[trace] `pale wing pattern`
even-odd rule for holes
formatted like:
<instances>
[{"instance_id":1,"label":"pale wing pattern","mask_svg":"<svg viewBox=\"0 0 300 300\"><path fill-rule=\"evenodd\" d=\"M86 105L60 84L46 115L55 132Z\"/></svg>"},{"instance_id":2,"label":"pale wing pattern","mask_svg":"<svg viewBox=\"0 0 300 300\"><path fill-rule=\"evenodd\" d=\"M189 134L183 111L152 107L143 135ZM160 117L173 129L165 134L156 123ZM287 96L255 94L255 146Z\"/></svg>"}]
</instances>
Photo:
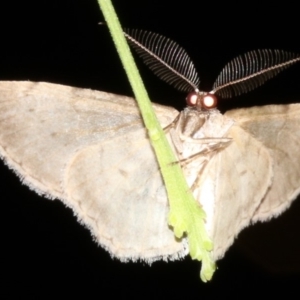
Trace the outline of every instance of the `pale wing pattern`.
<instances>
[{"instance_id":1,"label":"pale wing pattern","mask_svg":"<svg viewBox=\"0 0 300 300\"><path fill-rule=\"evenodd\" d=\"M258 208L253 217L253 221L266 220L278 215L290 206L291 202L296 198L300 191L300 104L291 104L289 105L273 105L243 109L238 109L227 112L226 115L236 120L238 124L258 140L261 141L268 150L273 160L274 179L272 184L261 204Z\"/></svg>"},{"instance_id":2,"label":"pale wing pattern","mask_svg":"<svg viewBox=\"0 0 300 300\"><path fill-rule=\"evenodd\" d=\"M167 226L167 217L168 207L166 193L158 166L134 100L130 98L106 93L46 83L20 82L0 82L0 153L8 165L15 170L24 182L37 192L51 198L59 198L68 206L72 208L80 221L89 227L99 243L121 259L145 259L149 261L161 258L177 258L186 254L187 250L184 243L175 241L173 233ZM178 112L172 108L155 106L159 118L164 127L174 120Z\"/></svg>"},{"instance_id":3,"label":"pale wing pattern","mask_svg":"<svg viewBox=\"0 0 300 300\"><path fill-rule=\"evenodd\" d=\"M135 260L140 258L150 262L173 255L173 259L186 255L182 242L175 242L174 234L167 224L167 217L169 209L165 188L152 150L147 140L143 138L144 132L135 132L122 137L117 138L112 141L106 141L98 145L91 146L78 153L68 168L66 187L68 198L74 206L76 211L80 211L80 218L84 219L100 244L109 250L111 254L123 260Z\"/></svg>"},{"instance_id":4,"label":"pale wing pattern","mask_svg":"<svg viewBox=\"0 0 300 300\"><path fill-rule=\"evenodd\" d=\"M229 145L212 156L204 170L199 183L199 190L194 192L194 196L202 203L209 201L214 201L211 225L209 229L209 233L214 243L213 256L215 260L222 258L229 246L233 243L234 239L243 228L249 225L252 216L259 205L272 181L272 160L268 152L262 144L238 126L233 125L226 136L233 139Z\"/></svg>"}]
</instances>

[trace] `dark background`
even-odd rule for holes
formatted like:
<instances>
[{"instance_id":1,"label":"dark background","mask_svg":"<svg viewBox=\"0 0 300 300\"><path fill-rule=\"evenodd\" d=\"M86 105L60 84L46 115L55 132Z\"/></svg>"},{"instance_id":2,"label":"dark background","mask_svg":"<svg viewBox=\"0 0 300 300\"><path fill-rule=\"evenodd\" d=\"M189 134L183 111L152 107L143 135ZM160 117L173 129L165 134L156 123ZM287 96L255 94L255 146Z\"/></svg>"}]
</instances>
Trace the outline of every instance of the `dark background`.
<instances>
[{"instance_id":1,"label":"dark background","mask_svg":"<svg viewBox=\"0 0 300 300\"><path fill-rule=\"evenodd\" d=\"M240 298L244 295L255 296L264 292L268 295L275 295L281 291L298 291L300 265L299 255L300 247L299 221L300 201L294 203L291 209L277 219L265 224L258 224L243 231L235 243L220 262L212 282L204 284L199 279L199 264L188 257L182 261L166 263L157 261L150 267L142 263L122 263L111 257L93 241L88 230L78 223L70 210L58 201L50 201L38 196L20 183L19 179L1 162L0 168L1 188L1 261L2 292L11 297L15 295L29 295L33 298L45 298L50 295L61 296L63 292L70 296L78 296L82 293L103 299L105 293L110 296L163 297L177 295L204 299L216 296L233 299ZM33 0L23 1L17 0L0 6L0 80L21 80L44 81L94 89L132 96L132 93L106 28L97 24L104 19L95 0ZM203 90L210 90L216 77L227 62L239 54L257 48L283 49L300 53L298 15L298 9L285 2L279 7L256 6L249 2L241 6L223 2L223 7L214 2L184 0L180 5L168 0L152 1L115 0L114 4L124 27L144 29L160 33L176 41L184 47L192 58L201 76L201 86ZM300 102L300 66L294 66L269 83L249 94L220 103L220 109L276 103ZM159 80L139 62L139 67L151 98L156 102L174 106L179 109L184 107L184 95Z\"/></svg>"}]
</instances>

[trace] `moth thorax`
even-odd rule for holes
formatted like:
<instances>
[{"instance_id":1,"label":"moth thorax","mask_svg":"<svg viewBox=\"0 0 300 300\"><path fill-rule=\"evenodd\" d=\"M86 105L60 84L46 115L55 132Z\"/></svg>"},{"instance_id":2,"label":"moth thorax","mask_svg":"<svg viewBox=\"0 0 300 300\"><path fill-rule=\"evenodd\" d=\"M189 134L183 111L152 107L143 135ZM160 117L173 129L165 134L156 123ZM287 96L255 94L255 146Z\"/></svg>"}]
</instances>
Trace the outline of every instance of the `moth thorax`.
<instances>
[{"instance_id":1,"label":"moth thorax","mask_svg":"<svg viewBox=\"0 0 300 300\"><path fill-rule=\"evenodd\" d=\"M217 99L216 95L215 95L211 93L205 93L197 91L196 91L189 93L186 99L187 105L191 107L194 107L200 109L211 109L216 107L218 102Z\"/></svg>"}]
</instances>

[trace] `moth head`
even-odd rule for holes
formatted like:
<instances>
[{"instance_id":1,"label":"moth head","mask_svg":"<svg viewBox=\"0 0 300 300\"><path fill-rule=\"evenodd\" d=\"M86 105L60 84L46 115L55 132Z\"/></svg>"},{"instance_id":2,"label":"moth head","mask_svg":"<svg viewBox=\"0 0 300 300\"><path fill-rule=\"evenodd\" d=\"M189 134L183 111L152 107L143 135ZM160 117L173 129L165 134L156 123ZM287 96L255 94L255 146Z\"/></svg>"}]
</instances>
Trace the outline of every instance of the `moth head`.
<instances>
[{"instance_id":1,"label":"moth head","mask_svg":"<svg viewBox=\"0 0 300 300\"><path fill-rule=\"evenodd\" d=\"M198 110L208 110L212 109L216 107L218 102L217 96L214 93L210 92L209 93L205 92L200 92L199 90L195 90L195 91L189 93L186 98L187 105L190 107L194 107Z\"/></svg>"}]
</instances>

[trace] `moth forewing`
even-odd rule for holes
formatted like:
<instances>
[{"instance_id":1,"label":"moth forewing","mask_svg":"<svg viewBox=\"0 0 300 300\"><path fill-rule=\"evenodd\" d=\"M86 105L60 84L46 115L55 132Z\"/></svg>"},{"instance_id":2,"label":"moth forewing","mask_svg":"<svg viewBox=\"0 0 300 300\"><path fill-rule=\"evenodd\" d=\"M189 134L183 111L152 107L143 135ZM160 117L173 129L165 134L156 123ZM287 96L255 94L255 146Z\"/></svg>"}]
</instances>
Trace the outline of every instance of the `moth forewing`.
<instances>
[{"instance_id":1,"label":"moth forewing","mask_svg":"<svg viewBox=\"0 0 300 300\"><path fill-rule=\"evenodd\" d=\"M132 98L106 93L46 83L20 82L0 82L0 154L29 187L49 198L58 198L73 210L79 221L88 227L99 244L121 260L135 260L142 259L149 262L159 259L178 258L187 254L187 248L184 241L177 241L167 223L167 217L169 209L166 192L157 162L139 113L136 102ZM159 120L166 126L176 118L178 112L171 108L155 105Z\"/></svg>"}]
</instances>

